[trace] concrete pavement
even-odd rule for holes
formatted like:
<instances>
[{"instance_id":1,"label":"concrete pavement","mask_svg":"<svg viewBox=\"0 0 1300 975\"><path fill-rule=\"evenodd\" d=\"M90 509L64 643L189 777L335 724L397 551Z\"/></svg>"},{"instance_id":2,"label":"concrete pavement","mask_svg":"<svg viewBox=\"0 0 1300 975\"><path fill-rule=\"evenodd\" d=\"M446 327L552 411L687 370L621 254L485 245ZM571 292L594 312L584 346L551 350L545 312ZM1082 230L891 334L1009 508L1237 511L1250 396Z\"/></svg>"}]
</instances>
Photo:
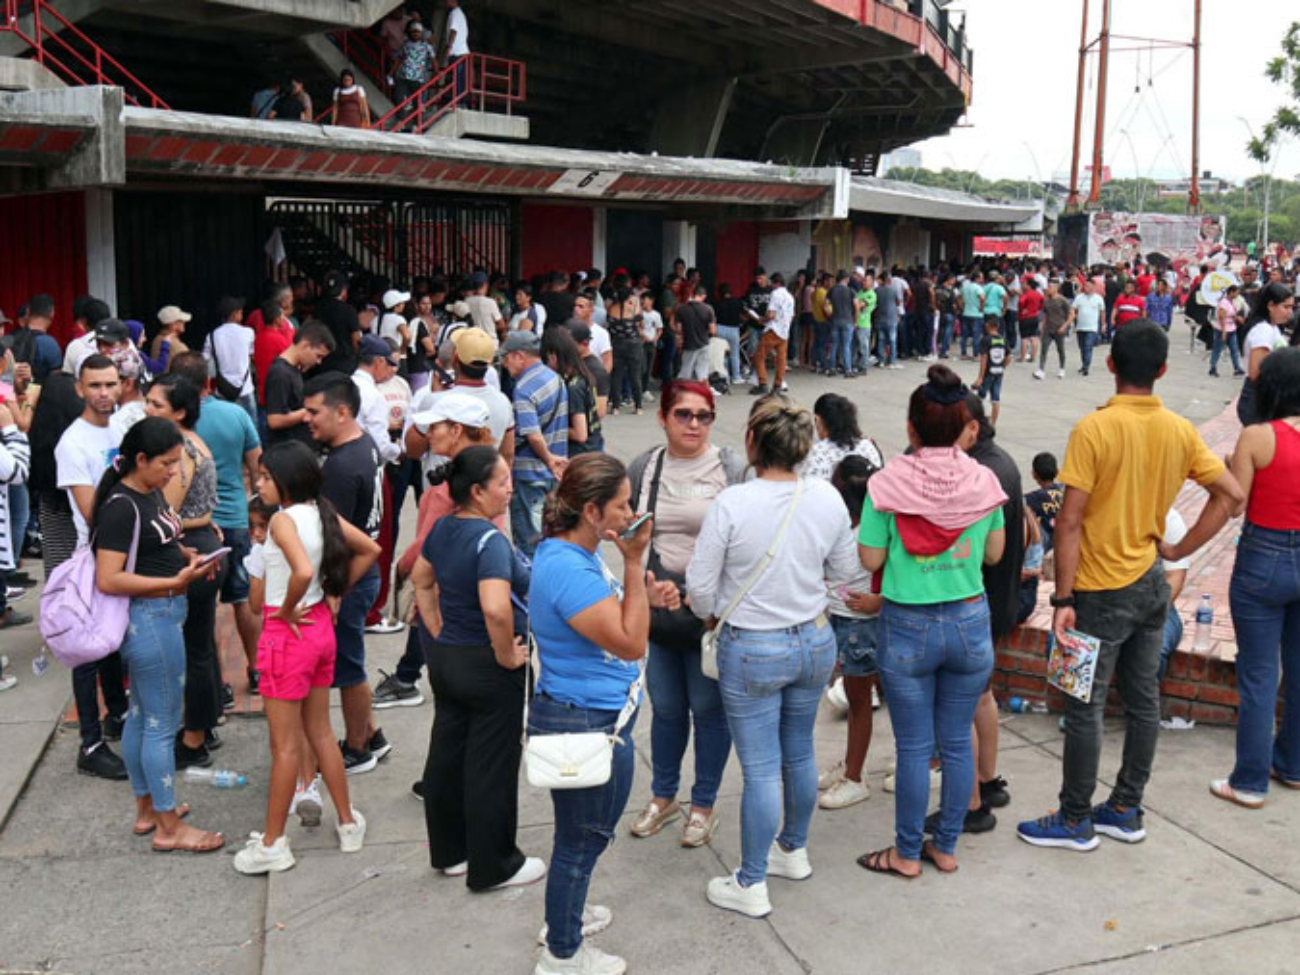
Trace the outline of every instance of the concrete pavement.
<instances>
[{"instance_id":1,"label":"concrete pavement","mask_svg":"<svg viewBox=\"0 0 1300 975\"><path fill-rule=\"evenodd\" d=\"M761 922L718 911L705 902L703 886L738 862L740 773L733 757L720 796L721 828L710 849L684 850L671 828L646 841L623 834L596 870L591 898L614 909L615 923L596 942L626 957L633 972L729 973L994 972L1210 973L1232 966L1250 972L1300 972L1300 849L1294 842L1300 795L1279 790L1260 813L1239 809L1210 798L1206 782L1231 768L1234 732L1226 728L1164 733L1148 798L1148 841L1130 848L1107 840L1091 855L1032 849L1013 836L1016 819L1039 816L1055 806L1061 741L1052 717L1019 714L1004 721L1002 768L1014 797L995 831L960 843L961 871L905 883L863 872L853 858L892 842L893 802L879 787L893 752L887 713L881 710L867 765L873 798L851 809L815 816L809 847L816 874L806 882L771 881L774 914ZM338 854L329 813L318 831L290 827L298 867L267 880L239 877L229 861L248 831L260 827L269 761L261 717L232 717L216 764L249 774L249 788L229 791L181 785L199 826L224 830L231 845L213 856L156 855L130 833L132 802L128 787L75 775L76 728L57 725L69 699L67 674L56 664L38 681L29 669L36 633L30 627L0 636L22 684L0 696L0 887L4 892L0 971L276 973L498 973L530 971L542 912L542 886L478 896L428 870L422 807L408 792L423 763L432 705L379 712L395 753L374 772L353 779L354 801L371 823L365 851L352 857ZM999 440L1027 471L1032 454L1048 448L1060 455L1073 420L1105 400L1112 389L1100 361L1086 380L1075 376L1036 382L1019 366L1006 379ZM890 453L902 448L904 403L924 371L912 364L851 382L792 374L794 393L809 405L822 391L843 391L859 404L863 428ZM1217 415L1237 391L1234 381L1209 379L1200 356L1188 356L1182 332L1160 391L1169 405L1198 423ZM521 783L520 842L526 852L549 859L551 812L548 796ZM657 425L649 414L607 419L606 441L625 460L659 440ZM714 442L737 444L750 399L742 393L722 400ZM639 763L627 819L648 799L648 708L637 725ZM825 712L816 731L820 764L834 762L843 747L844 724ZM371 667L391 669L401 651L401 636L370 638ZM1114 775L1122 742L1119 724L1108 729L1102 778ZM974 363L957 365L972 380Z\"/></svg>"}]
</instances>

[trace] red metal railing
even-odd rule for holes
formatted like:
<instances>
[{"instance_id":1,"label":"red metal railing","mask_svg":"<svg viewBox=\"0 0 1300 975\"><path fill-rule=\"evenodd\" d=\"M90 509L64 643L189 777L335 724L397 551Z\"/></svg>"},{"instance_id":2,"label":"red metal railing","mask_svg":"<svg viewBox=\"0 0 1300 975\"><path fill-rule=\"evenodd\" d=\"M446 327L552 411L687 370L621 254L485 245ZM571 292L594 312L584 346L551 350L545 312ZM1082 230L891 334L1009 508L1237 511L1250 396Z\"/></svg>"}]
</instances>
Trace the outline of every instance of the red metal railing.
<instances>
[{"instance_id":1,"label":"red metal railing","mask_svg":"<svg viewBox=\"0 0 1300 975\"><path fill-rule=\"evenodd\" d=\"M393 65L382 40L368 31L362 30L335 31L327 36L351 63L384 91L388 91L390 86L388 81Z\"/></svg>"},{"instance_id":2,"label":"red metal railing","mask_svg":"<svg viewBox=\"0 0 1300 975\"><path fill-rule=\"evenodd\" d=\"M388 113L373 123L372 127L393 131L427 132L439 119L458 107L513 115L514 106L526 99L526 66L523 62L482 54L470 54L457 59L437 73L423 86L398 104Z\"/></svg>"},{"instance_id":3,"label":"red metal railing","mask_svg":"<svg viewBox=\"0 0 1300 975\"><path fill-rule=\"evenodd\" d=\"M133 74L61 14L46 0L4 0L4 21L0 26L0 32L14 33L31 49L30 57L59 75L64 81L77 86L102 85L122 88L127 102L132 105L167 110L169 106ZM25 29L20 21L30 17L30 27Z\"/></svg>"}]
</instances>

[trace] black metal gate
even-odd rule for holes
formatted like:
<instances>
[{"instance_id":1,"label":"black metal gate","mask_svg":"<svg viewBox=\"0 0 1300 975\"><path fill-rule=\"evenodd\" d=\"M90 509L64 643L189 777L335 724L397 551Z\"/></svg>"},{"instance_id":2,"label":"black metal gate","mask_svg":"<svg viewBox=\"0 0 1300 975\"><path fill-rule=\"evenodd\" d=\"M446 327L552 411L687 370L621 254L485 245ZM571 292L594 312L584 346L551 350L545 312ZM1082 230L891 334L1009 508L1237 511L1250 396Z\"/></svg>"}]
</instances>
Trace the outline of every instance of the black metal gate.
<instances>
[{"instance_id":1,"label":"black metal gate","mask_svg":"<svg viewBox=\"0 0 1300 975\"><path fill-rule=\"evenodd\" d=\"M439 275L457 277L481 268L490 274L512 274L514 223L512 207L503 202L428 200L333 200L277 198L267 207L271 225L279 230L287 262L294 271L318 279L332 269L384 278L396 285L408 286L416 277Z\"/></svg>"}]
</instances>

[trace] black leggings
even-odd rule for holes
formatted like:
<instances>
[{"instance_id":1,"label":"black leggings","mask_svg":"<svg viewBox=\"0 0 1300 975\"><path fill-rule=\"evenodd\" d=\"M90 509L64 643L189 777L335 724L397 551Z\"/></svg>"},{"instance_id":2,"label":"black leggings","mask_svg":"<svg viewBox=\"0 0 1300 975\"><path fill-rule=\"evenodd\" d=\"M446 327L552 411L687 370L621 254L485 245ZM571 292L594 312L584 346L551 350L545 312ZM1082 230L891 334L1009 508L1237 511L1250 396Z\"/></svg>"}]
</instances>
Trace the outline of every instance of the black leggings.
<instances>
[{"instance_id":1,"label":"black leggings","mask_svg":"<svg viewBox=\"0 0 1300 975\"><path fill-rule=\"evenodd\" d=\"M630 385L636 410L642 407L642 377L644 369L644 343L637 337L636 339L620 339L613 343L612 351L611 394L611 407L616 408L622 401L624 393L624 376Z\"/></svg>"},{"instance_id":2,"label":"black leggings","mask_svg":"<svg viewBox=\"0 0 1300 975\"><path fill-rule=\"evenodd\" d=\"M220 693L221 679L220 662L216 652L215 623L217 599L227 568L223 559L221 568L212 580L198 579L187 588L187 612L183 627L186 656L186 674L183 728L188 731L205 731L216 727L221 711ZM212 527L188 530L185 534L186 543L201 553L213 552L220 544Z\"/></svg>"}]
</instances>

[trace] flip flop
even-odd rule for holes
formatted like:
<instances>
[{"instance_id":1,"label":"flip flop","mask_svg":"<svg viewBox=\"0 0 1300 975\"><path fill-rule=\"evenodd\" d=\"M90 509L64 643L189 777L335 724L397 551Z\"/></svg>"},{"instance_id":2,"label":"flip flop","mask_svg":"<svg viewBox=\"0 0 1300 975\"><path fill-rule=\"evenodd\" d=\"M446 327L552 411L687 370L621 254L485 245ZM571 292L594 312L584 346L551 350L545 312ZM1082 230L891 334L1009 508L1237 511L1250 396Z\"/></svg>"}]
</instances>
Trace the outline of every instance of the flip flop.
<instances>
[{"instance_id":1,"label":"flip flop","mask_svg":"<svg viewBox=\"0 0 1300 975\"><path fill-rule=\"evenodd\" d=\"M1265 800L1263 795L1242 790L1234 789L1227 779L1214 780L1209 787L1211 794L1226 801L1231 802L1248 809L1259 809L1263 807Z\"/></svg>"},{"instance_id":2,"label":"flip flop","mask_svg":"<svg viewBox=\"0 0 1300 975\"><path fill-rule=\"evenodd\" d=\"M187 841L180 841L170 845L159 845L159 839L156 835L151 846L154 853L185 852L199 854L213 853L225 846L224 836L220 832L204 831L195 829L191 835L197 834L194 839Z\"/></svg>"},{"instance_id":3,"label":"flip flop","mask_svg":"<svg viewBox=\"0 0 1300 975\"><path fill-rule=\"evenodd\" d=\"M181 803L174 809L178 817L183 820L189 815L191 808L188 803ZM151 834L156 828L156 821L145 829L133 828L134 835L139 836L146 836Z\"/></svg>"},{"instance_id":4,"label":"flip flop","mask_svg":"<svg viewBox=\"0 0 1300 975\"><path fill-rule=\"evenodd\" d=\"M890 875L906 880L915 880L920 876L920 872L914 875L905 873L897 869L894 864L894 856L895 848L891 847L859 856L857 860L858 865L871 872Z\"/></svg>"},{"instance_id":5,"label":"flip flop","mask_svg":"<svg viewBox=\"0 0 1300 975\"><path fill-rule=\"evenodd\" d=\"M1271 770L1271 778L1285 787L1294 790L1300 790L1300 781L1285 778L1275 768Z\"/></svg>"},{"instance_id":6,"label":"flip flop","mask_svg":"<svg viewBox=\"0 0 1300 975\"><path fill-rule=\"evenodd\" d=\"M930 863L936 867L940 872L947 873L955 873L959 868L957 865L950 868L946 868L940 865L934 856L934 849L933 844L929 841L925 841L922 846L920 854L920 859Z\"/></svg>"}]
</instances>

